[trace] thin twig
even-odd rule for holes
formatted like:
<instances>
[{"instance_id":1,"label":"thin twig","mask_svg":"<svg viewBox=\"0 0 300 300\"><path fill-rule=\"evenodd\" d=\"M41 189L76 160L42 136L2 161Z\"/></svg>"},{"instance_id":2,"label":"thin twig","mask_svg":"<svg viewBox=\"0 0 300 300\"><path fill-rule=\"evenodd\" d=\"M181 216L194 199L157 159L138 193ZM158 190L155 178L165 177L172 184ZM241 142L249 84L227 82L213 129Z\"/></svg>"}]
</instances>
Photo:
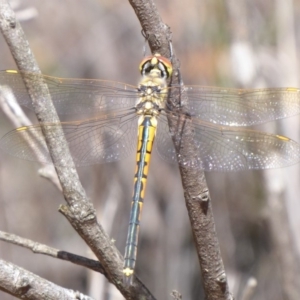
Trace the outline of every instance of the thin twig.
<instances>
[{"instance_id":1,"label":"thin twig","mask_svg":"<svg viewBox=\"0 0 300 300\"><path fill-rule=\"evenodd\" d=\"M15 127L19 127L28 126L32 125L31 121L28 118L23 111L15 98L13 93L10 87L6 86L0 86L0 106L2 110L7 117ZM39 171L39 174L45 178L46 178L52 182L56 188L60 191L62 191L62 189L53 165L43 166ZM28 135L26 141L30 147L32 140L34 137ZM37 152L37 148L33 152L37 155L37 159L42 154Z\"/></svg>"},{"instance_id":2,"label":"thin twig","mask_svg":"<svg viewBox=\"0 0 300 300\"><path fill-rule=\"evenodd\" d=\"M8 242L28 249L37 254L43 254L51 257L58 258L62 260L68 261L81 266L86 267L102 274L107 275L101 264L97 261L78 255L64 251L56 249L29 239L23 238L19 236L6 232L0 231L0 240Z\"/></svg>"},{"instance_id":3,"label":"thin twig","mask_svg":"<svg viewBox=\"0 0 300 300\"><path fill-rule=\"evenodd\" d=\"M224 267L215 228L215 224L212 211L211 201L206 181L204 172L196 168L190 168L179 165L186 204L193 232L194 239L202 272L202 276L206 299L232 299L228 286ZM129 0L140 22L146 37L148 38L150 48L153 53L157 52L171 58L174 71L171 80L172 83L182 84L179 67L180 65L172 48L170 28L162 22L156 7L152 0ZM169 120L170 132L181 132L183 137L175 141L175 146L179 154L196 161L199 154L192 138L190 123L186 119L181 121L181 128L173 122ZM189 102L182 88L177 89L171 89L171 94L172 100L176 99L175 107Z\"/></svg>"}]
</instances>

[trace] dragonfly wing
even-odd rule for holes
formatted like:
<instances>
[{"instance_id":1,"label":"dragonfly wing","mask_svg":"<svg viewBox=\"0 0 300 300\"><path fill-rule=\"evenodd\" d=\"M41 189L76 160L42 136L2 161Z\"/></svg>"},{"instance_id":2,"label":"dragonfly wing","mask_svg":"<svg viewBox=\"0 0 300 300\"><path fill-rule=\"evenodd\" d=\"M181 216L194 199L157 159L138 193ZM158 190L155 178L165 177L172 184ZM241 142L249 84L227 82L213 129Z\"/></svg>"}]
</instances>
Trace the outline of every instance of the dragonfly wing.
<instances>
[{"instance_id":1,"label":"dragonfly wing","mask_svg":"<svg viewBox=\"0 0 300 300\"><path fill-rule=\"evenodd\" d=\"M207 171L236 171L254 169L266 169L283 167L300 162L300 145L286 137L266 133L248 129L219 126L187 116L182 123L183 127L175 129L173 135L180 147L189 147L177 155L169 131L167 117L162 117L158 125L158 129L156 141L156 146L161 157L170 162L179 162L182 166L201 169ZM177 124L181 116L174 114L167 116L173 124ZM189 126L191 130L185 130L184 126Z\"/></svg>"},{"instance_id":2,"label":"dragonfly wing","mask_svg":"<svg viewBox=\"0 0 300 300\"><path fill-rule=\"evenodd\" d=\"M175 127L178 122L180 115L173 114L167 115L161 114L159 118L159 122L157 130L156 141L156 148L161 158L166 161L170 163L178 163L186 167L192 168L205 169L204 163L200 155L202 156L202 153L200 153L199 148L201 148L200 142L196 132L193 124L190 124L193 132L187 135L185 131L182 135L183 130L179 128L174 128L172 133L169 126L169 121L174 124ZM177 151L175 149L174 143L172 137L182 146L191 144L191 142L195 143L196 148L194 153L189 153L184 156L181 154L178 155Z\"/></svg>"},{"instance_id":3,"label":"dragonfly wing","mask_svg":"<svg viewBox=\"0 0 300 300\"><path fill-rule=\"evenodd\" d=\"M73 159L76 166L83 166L98 163L113 162L125 157L135 148L136 136L136 130L137 122L134 114L129 113L121 115L108 115L105 117L92 119L80 122L50 123L45 125L48 130L56 131L58 127L62 127L65 136ZM36 161L43 163L52 163L40 125L21 127L6 134L0 141L0 148L9 154L25 160Z\"/></svg>"},{"instance_id":4,"label":"dragonfly wing","mask_svg":"<svg viewBox=\"0 0 300 300\"><path fill-rule=\"evenodd\" d=\"M189 158L181 157L180 162L184 164L199 167L207 171L234 171L254 169L263 169L278 168L291 165L300 161L300 145L288 138L282 136L269 134L262 132L240 128L225 127L221 127L197 120L192 121L193 129L191 133L199 159L195 161L190 161Z\"/></svg>"},{"instance_id":5,"label":"dragonfly wing","mask_svg":"<svg viewBox=\"0 0 300 300\"><path fill-rule=\"evenodd\" d=\"M22 72L22 76L20 72L2 71L0 74L0 85L7 85L11 87L19 104L33 110L32 103L22 77L26 80L36 81L41 80L48 85L52 100L59 115L75 115L96 116L97 114L107 112L112 110L127 109L132 108L135 104L138 97L138 93L136 88L127 84L110 81L90 79L85 79L59 78L33 73Z\"/></svg>"},{"instance_id":6,"label":"dragonfly wing","mask_svg":"<svg viewBox=\"0 0 300 300\"><path fill-rule=\"evenodd\" d=\"M161 158L166 161L172 163L177 163L177 156L175 148L172 139L169 129L168 121L165 115L160 115L157 130L156 139L155 137L156 148Z\"/></svg>"},{"instance_id":7,"label":"dragonfly wing","mask_svg":"<svg viewBox=\"0 0 300 300\"><path fill-rule=\"evenodd\" d=\"M226 126L246 126L263 123L269 121L286 117L300 113L300 89L292 88L253 89L231 89L215 87L185 86L182 88L188 94L188 110L190 114L199 118L202 120Z\"/></svg>"}]
</instances>

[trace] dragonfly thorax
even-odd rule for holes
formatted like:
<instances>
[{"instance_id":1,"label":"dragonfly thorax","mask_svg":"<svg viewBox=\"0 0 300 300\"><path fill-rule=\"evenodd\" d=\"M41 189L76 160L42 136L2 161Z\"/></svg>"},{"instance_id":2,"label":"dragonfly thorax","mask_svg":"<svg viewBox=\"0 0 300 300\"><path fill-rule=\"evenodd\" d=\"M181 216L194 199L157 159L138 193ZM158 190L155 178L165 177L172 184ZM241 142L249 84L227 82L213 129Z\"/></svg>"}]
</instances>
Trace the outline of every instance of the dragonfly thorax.
<instances>
[{"instance_id":1,"label":"dragonfly thorax","mask_svg":"<svg viewBox=\"0 0 300 300\"><path fill-rule=\"evenodd\" d=\"M157 116L164 107L165 105L165 100L167 92L167 84L165 78L160 77L160 72L154 69L147 75L143 76L138 89L140 97L136 105L136 110L138 115L144 115Z\"/></svg>"},{"instance_id":2,"label":"dragonfly thorax","mask_svg":"<svg viewBox=\"0 0 300 300\"><path fill-rule=\"evenodd\" d=\"M171 75L172 71L172 66L170 61L159 54L155 54L155 55L147 57L141 62L140 67L142 78L139 85L138 90L140 97L136 105L136 110L137 114L142 115L151 116L155 116L159 115L161 110L165 107L165 101L167 93L167 79Z\"/></svg>"}]
</instances>

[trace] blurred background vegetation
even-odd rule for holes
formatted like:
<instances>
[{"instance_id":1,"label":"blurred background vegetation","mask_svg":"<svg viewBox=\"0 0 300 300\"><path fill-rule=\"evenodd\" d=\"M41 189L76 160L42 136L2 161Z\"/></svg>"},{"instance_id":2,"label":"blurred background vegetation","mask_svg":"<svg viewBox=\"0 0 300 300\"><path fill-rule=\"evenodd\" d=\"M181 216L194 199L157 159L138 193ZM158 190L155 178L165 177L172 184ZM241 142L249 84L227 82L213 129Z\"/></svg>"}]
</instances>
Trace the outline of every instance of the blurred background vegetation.
<instances>
[{"instance_id":1,"label":"blurred background vegetation","mask_svg":"<svg viewBox=\"0 0 300 300\"><path fill-rule=\"evenodd\" d=\"M170 26L173 34L173 46L177 56L180 60L183 79L186 84L209 85L250 88L259 87L300 86L299 76L300 22L300 1L242 0L234 3L224 0L182 0L162 1L156 0L157 6L164 22ZM139 78L138 65L143 56L144 39L141 34L141 27L129 3L121 0L81 0L50 1L24 0L10 2L15 6L32 49L43 73L61 77L98 78L137 84ZM207 174L219 240L231 291L239 299L249 277L254 276L258 282L254 299L286 299L282 285L282 270L277 257L277 249L271 235L266 177L273 176L277 185L285 186L283 201L287 209L293 242L299 251L300 245L298 213L300 209L299 192L299 166L293 166L280 170L270 170L266 172L251 171L228 174L213 173ZM140 242L137 263L137 273L158 299L168 299L171 291L175 289L181 292L184 299L199 299L203 297L200 272L191 234L178 170L176 166L168 165L155 152L150 170L142 221ZM64 202L62 195L47 181L38 176L38 164L19 160L1 153L0 158L0 229L64 250L87 256L92 256L83 242L72 229L67 221L57 211L58 205ZM129 216L135 155L121 162L82 168L78 170L87 193L97 209L99 220L123 254ZM62 286L86 293L97 299L123 299L100 275L96 275L80 267L43 256L37 255L16 246L0 242L0 256ZM16 68L5 42L0 35L0 69ZM287 131L276 123L276 133L288 135L299 142L298 126L293 126ZM0 112L0 137L13 128L2 112ZM298 125L298 116L282 121ZM13 297L0 292L0 299L7 300ZM28 114L35 123L34 114L28 110ZM279 230L278 235L288 234Z\"/></svg>"}]
</instances>

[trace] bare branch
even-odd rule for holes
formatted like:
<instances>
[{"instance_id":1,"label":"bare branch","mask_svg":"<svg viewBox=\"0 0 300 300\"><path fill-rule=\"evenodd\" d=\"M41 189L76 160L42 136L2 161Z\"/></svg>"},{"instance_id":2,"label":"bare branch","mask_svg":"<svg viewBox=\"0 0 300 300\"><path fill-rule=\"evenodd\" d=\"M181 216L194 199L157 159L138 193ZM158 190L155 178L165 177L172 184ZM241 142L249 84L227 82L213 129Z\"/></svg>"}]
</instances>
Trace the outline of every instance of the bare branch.
<instances>
[{"instance_id":1,"label":"bare branch","mask_svg":"<svg viewBox=\"0 0 300 300\"><path fill-rule=\"evenodd\" d=\"M232 299L228 286L225 272L215 228L215 224L213 216L210 197L205 177L204 172L195 168L188 168L180 165L180 170L183 186L185 199L193 232L195 243L202 272L202 276L206 299ZM129 0L141 24L143 31L148 39L149 45L152 52L157 52L171 58L174 70L171 80L172 83L183 84L179 68L179 62L176 57L175 53L171 49L171 33L169 27L162 22L156 7L153 1L139 0ZM174 143L178 153L192 159L198 154L192 139L184 138ZM172 103L177 107L181 104L187 103L188 100L182 88L172 89L172 99L177 99L177 103ZM183 136L191 129L186 121L182 120L181 128L175 127L179 124L173 124L169 119L170 132L182 132ZM185 136L192 136L190 133Z\"/></svg>"},{"instance_id":2,"label":"bare branch","mask_svg":"<svg viewBox=\"0 0 300 300\"><path fill-rule=\"evenodd\" d=\"M120 255L116 250L97 222L95 211L87 199L83 189L80 185L76 171L67 150L66 143L60 131L54 134L50 134L45 127L45 135L64 193L69 206L62 206L60 210L68 218L72 225L96 254L114 282L123 294L134 299L139 299L142 293L148 293L136 281L131 289L131 293L123 290L122 282L120 279L122 274L120 270L122 265ZM207 299L230 299L225 273L216 235L210 200L205 180L204 174L198 170L191 170L187 168L181 168L182 180L185 192L185 196L198 252ZM141 23L144 32L148 39L152 51L170 57L171 51L171 36L169 27L162 22L153 1L132 1L130 1ZM11 49L20 70L25 70L33 72L39 72L20 27L5 1L0 0L0 10L6 10L5 14L0 12L1 29ZM48 102L49 94L46 86L27 81L26 84L33 99L33 104L39 120L43 122L57 122L57 118L52 105ZM172 57L173 66L175 71L171 82L181 83L179 64L173 52ZM184 141L182 149L177 146L178 152L196 155L191 141ZM181 89L177 95L178 103L184 99L184 94ZM186 125L182 130L190 130Z\"/></svg>"},{"instance_id":3,"label":"bare branch","mask_svg":"<svg viewBox=\"0 0 300 300\"><path fill-rule=\"evenodd\" d=\"M0 106L2 110L9 119L14 125L15 127L19 127L28 126L32 125L30 120L27 117L16 100L12 91L9 87L5 86L0 86ZM51 164L47 166L45 166L39 170L39 174L45 178L49 179L55 186L58 190L62 191L61 186L54 168ZM31 140L35 137L27 136L28 140L27 141L30 146L31 144ZM39 152L33 151L37 156L38 161Z\"/></svg>"},{"instance_id":4,"label":"bare branch","mask_svg":"<svg viewBox=\"0 0 300 300\"><path fill-rule=\"evenodd\" d=\"M1 290L14 296L21 299L36 300L44 299L55 300L59 300L63 299L68 300L93 300L90 297L82 294L77 291L66 289L52 283L30 272L11 263L0 260L0 288Z\"/></svg>"},{"instance_id":5,"label":"bare branch","mask_svg":"<svg viewBox=\"0 0 300 300\"><path fill-rule=\"evenodd\" d=\"M131 291L126 290L123 284L122 277L122 272L123 258L97 221L95 210L87 197L81 184L62 131L59 127L55 132L47 130L47 126L43 126L43 132L62 187L64 197L69 206L64 206L64 212L73 227L85 241L100 261L107 272L110 279L125 297L129 299L154 299L148 290L143 286L139 280L136 280L134 287ZM21 27L7 1L0 0L0 29L9 47L18 67L22 71L27 71L39 74L41 73L30 49L29 44ZM38 119L42 124L56 122L60 122L55 110L46 84L41 79L40 81L25 79L25 83Z\"/></svg>"},{"instance_id":6,"label":"bare branch","mask_svg":"<svg viewBox=\"0 0 300 300\"><path fill-rule=\"evenodd\" d=\"M55 133L51 133L45 128L43 130L53 161L56 166L56 170L62 186L65 198L69 205L76 207L86 214L92 209L79 180L75 167L69 152L67 143L64 138L62 130L58 129ZM17 65L20 70L32 72L40 74L40 70L31 51L27 40L19 22L17 21L14 13L10 8L7 1L1 0L0 5L0 21L1 31L9 47ZM35 80L27 79L24 81L28 90L37 117L41 124L55 122L60 122L52 102L47 86L41 79L35 78Z\"/></svg>"},{"instance_id":7,"label":"bare branch","mask_svg":"<svg viewBox=\"0 0 300 300\"><path fill-rule=\"evenodd\" d=\"M111 260L108 262L110 266L108 272L114 271L113 277L109 273L109 278L115 279L112 282L122 293L128 299L155 299L148 290L136 276L133 284L128 291L123 293L123 289L129 287L124 287L123 282L122 271L120 271L123 266L121 259L120 260L121 254L117 251L113 253L112 248L113 242L107 243L108 238L104 231L98 234L98 230L103 228L95 229L92 223L96 220L92 219L86 225L87 225L92 234L90 235L91 239L95 234L97 237L96 239L99 244L104 244L103 251L106 252L102 254ZM80 222L85 221L77 218L69 208L69 206L61 205L59 211L68 219L75 229L80 235L83 234L86 229ZM85 240L92 250L95 244L93 240ZM121 281L116 281L115 278L117 278ZM96 230L97 232L92 232Z\"/></svg>"},{"instance_id":8,"label":"bare branch","mask_svg":"<svg viewBox=\"0 0 300 300\"><path fill-rule=\"evenodd\" d=\"M150 48L153 53L159 53L164 56L169 57L171 56L170 48L171 38L171 34L169 26L163 23L155 4L154 1L136 0L129 0L140 22L145 36L149 43Z\"/></svg>"},{"instance_id":9,"label":"bare branch","mask_svg":"<svg viewBox=\"0 0 300 300\"><path fill-rule=\"evenodd\" d=\"M51 257L58 258L62 260L68 261L81 266L86 267L102 274L107 275L101 264L97 261L78 255L70 253L65 251L59 250L37 242L12 234L0 231L0 240L12 243L13 244L29 249L33 252L39 254L43 254Z\"/></svg>"}]
</instances>

